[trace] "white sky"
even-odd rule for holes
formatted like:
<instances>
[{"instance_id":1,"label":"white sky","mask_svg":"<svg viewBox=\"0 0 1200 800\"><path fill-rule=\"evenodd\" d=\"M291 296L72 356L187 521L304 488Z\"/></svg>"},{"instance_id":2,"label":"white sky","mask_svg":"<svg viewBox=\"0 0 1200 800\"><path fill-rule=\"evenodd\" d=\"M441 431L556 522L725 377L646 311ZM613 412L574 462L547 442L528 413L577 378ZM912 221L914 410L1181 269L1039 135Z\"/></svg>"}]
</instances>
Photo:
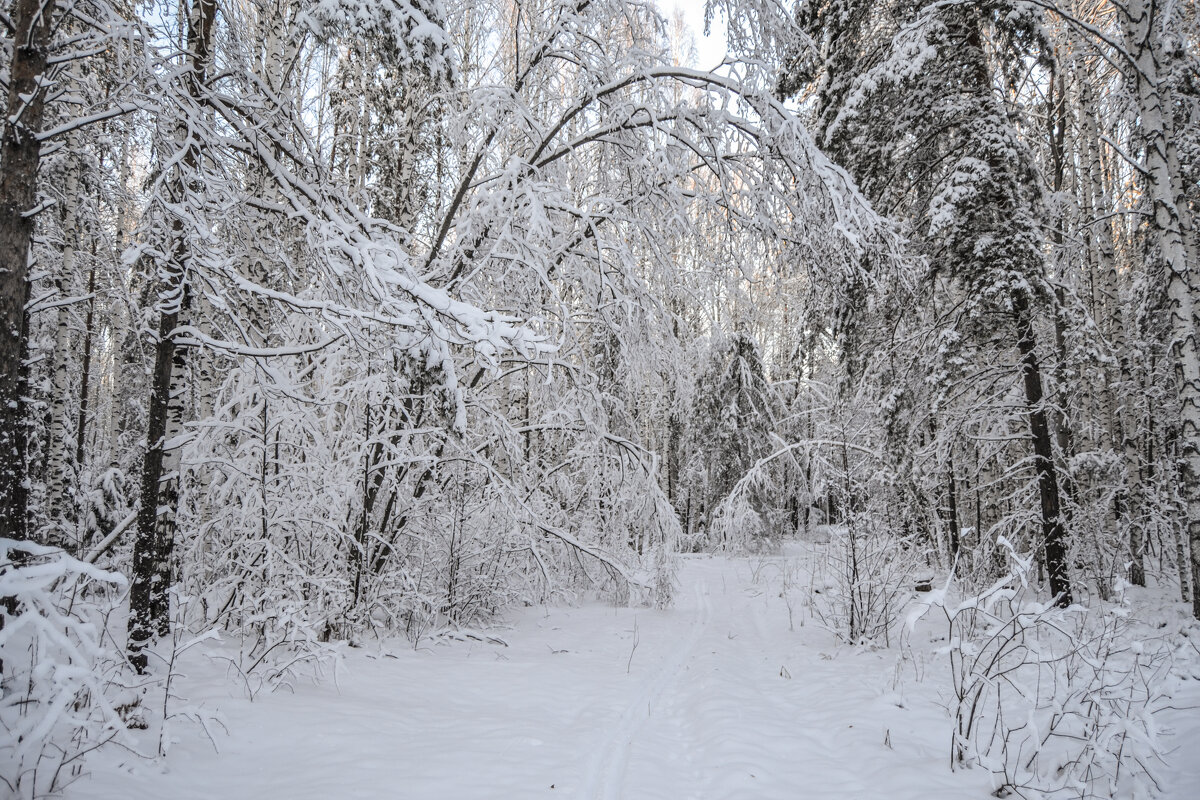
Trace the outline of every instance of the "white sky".
<instances>
[{"instance_id":1,"label":"white sky","mask_svg":"<svg viewBox=\"0 0 1200 800\"><path fill-rule=\"evenodd\" d=\"M703 36L705 0L657 0L657 4L664 14L670 19L675 8L681 9L694 35L698 56L698 62L695 66L701 69L710 69L721 63L725 54L725 27L719 14L713 16L710 36Z\"/></svg>"}]
</instances>

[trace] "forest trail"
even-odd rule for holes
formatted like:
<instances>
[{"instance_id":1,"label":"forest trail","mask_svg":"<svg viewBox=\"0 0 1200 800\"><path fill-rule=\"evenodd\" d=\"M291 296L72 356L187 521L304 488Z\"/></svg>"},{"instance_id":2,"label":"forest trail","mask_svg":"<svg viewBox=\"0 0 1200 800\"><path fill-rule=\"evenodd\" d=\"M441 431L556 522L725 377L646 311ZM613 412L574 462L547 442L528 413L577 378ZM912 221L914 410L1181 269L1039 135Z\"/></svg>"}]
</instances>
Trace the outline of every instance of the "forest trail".
<instances>
[{"instance_id":1,"label":"forest trail","mask_svg":"<svg viewBox=\"0 0 1200 800\"><path fill-rule=\"evenodd\" d=\"M260 692L252 703L238 692L217 652L191 658L181 671L178 711L217 720L211 744L197 726L174 721L175 742L166 760L146 761L115 750L100 753L90 764L93 775L68 789L67 800L188 798L322 800L329 798L652 800L986 800L990 786L981 769L952 773L947 766L949 723L932 672L940 667L917 658L900 663L898 649L847 649L794 600L822 582L811 578L802 551L785 556L751 558L683 557L675 606L665 611L601 605L526 609L494 633L504 644L464 638L409 649L398 643L348 649L336 679L294 683L290 691ZM789 585L792 613L781 595Z\"/></svg>"},{"instance_id":2,"label":"forest trail","mask_svg":"<svg viewBox=\"0 0 1200 800\"><path fill-rule=\"evenodd\" d=\"M635 703L640 718L615 730L622 738L600 784L586 784L579 797L594 800L625 798L699 799L704 798L828 798L897 797L896 786L911 786L913 797L931 796L928 771L912 769L911 755L937 755L926 745L899 756L887 741L912 734L901 701L887 686L894 656L843 652L828 633L795 612L791 631L780 594L785 572L795 566L786 558L688 560L680 573L679 611L693 616L699 634L677 649L677 654ZM947 798L963 787L946 775Z\"/></svg>"},{"instance_id":3,"label":"forest trail","mask_svg":"<svg viewBox=\"0 0 1200 800\"><path fill-rule=\"evenodd\" d=\"M695 602L691 612L694 616L688 633L644 686L625 706L619 719L610 728L592 759L580 794L587 800L614 800L623 796L625 776L632 747L641 730L654 718L654 709L659 706L664 695L673 690L678 682L680 673L696 659L697 650L709 628L711 612L707 583L695 583L692 588Z\"/></svg>"}]
</instances>

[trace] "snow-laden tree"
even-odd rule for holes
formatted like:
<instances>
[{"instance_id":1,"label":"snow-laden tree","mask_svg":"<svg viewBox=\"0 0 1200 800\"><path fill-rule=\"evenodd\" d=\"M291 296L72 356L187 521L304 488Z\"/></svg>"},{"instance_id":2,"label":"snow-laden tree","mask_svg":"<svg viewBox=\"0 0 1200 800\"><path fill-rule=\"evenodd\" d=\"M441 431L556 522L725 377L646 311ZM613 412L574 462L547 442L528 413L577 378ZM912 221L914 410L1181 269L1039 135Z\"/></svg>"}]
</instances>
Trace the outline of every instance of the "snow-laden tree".
<instances>
[{"instance_id":1,"label":"snow-laden tree","mask_svg":"<svg viewBox=\"0 0 1200 800\"><path fill-rule=\"evenodd\" d=\"M850 168L875 204L895 210L928 267L914 300L928 309L924 324L933 329L916 359L936 364L935 381L894 385L888 394L888 414L908 417L891 431L905 440L899 451L932 446L928 454L942 464L909 488L928 503L955 509L961 480L955 471L955 451L964 447L967 458L989 439L1017 437L1020 426L1026 428L1031 453L1011 462L1019 471L1009 474L997 452L973 458L981 468L970 477L975 486L1029 480L1035 494L1025 495L1033 520L995 516L977 519L976 530L991 538L1011 525L1038 529L1037 546L1045 555L1052 593L1068 604L1072 594L1066 575L1066 532L1058 466L1045 404L1044 345L1039 345L1038 310L1055 307L1037 219L1043 203L1032 154L998 95L997 79L1008 58L1045 58L1036 20L1026 11L1001 5L808 3L799 6L797 45L781 86L792 93L813 85L815 116L825 147ZM959 522L954 518L947 533L951 550L959 549ZM1005 410L1023 402L1026 420ZM922 330L909 319L903 335ZM915 302L902 296L889 298L891 302ZM911 462L900 474L913 474ZM878 373L895 372L877 364Z\"/></svg>"},{"instance_id":2,"label":"snow-laden tree","mask_svg":"<svg viewBox=\"0 0 1200 800\"><path fill-rule=\"evenodd\" d=\"M684 504L689 514L688 527L701 540L692 546L719 547L724 539L739 547L748 541L778 537L783 530L786 507L780 485L761 479L732 501L734 507L719 513L735 485L762 459L769 455L775 442L772 437L780 428L781 404L768 380L756 342L744 333L735 333L730 339L714 341L693 389L692 418L685 443Z\"/></svg>"},{"instance_id":3,"label":"snow-laden tree","mask_svg":"<svg viewBox=\"0 0 1200 800\"><path fill-rule=\"evenodd\" d=\"M247 665L269 653L374 629L421 635L434 626L472 623L515 601L594 593L666 601L679 524L669 494L666 420L690 388L691 340L725 325L724 299L694 303L716 275L721 285L799 257L810 284L834 291L889 255L889 239L846 175L828 162L758 75L708 74L671 64L661 19L649 8L617 2L537 6L473 4L418 12L443 32L396 22L392 5L327 4L311 15L278 5L219 7L209 32L213 50L163 51L155 85L176 115L156 118L161 162L128 263L157 266L160 297L166 268L182 262L187 314L154 339L187 356L172 372L175 391L152 390L150 408L176 408L176 434L150 437L176 453L178 469L161 469L155 511L159 533L139 535L144 568L134 591L159 593L148 618L162 631L168 587L177 585L186 625L223 625L245 633ZM157 35L203 36L202 15ZM836 237L823 235L808 221L829 215L840 220ZM149 521L150 482L143 472L142 517ZM162 249L178 226L180 249ZM207 57L225 69L197 72Z\"/></svg>"},{"instance_id":4,"label":"snow-laden tree","mask_svg":"<svg viewBox=\"0 0 1200 800\"><path fill-rule=\"evenodd\" d=\"M842 289L859 303L820 332L833 335L825 364L850 380L834 396L873 395L876 419L862 427L891 475L887 515L900 530L915 530L965 565L990 550L979 566L988 574L1001 566L990 544L998 534L1037 544L1057 594L1069 588L1061 568L1068 553L1078 567L1077 587L1107 596L1119 574L1143 582L1148 554L1158 553L1177 566L1187 591L1183 530L1188 493L1187 389L1190 287L1172 278L1188 262L1192 221L1184 173L1191 136L1170 134L1194 113L1187 76L1196 54L1195 13L1185 6L1148 4L831 2L709 4L728 21L731 42L745 61L775 71L779 93L796 99L831 156L849 169L873 204L901 226L918 270L900 269Z\"/></svg>"}]
</instances>

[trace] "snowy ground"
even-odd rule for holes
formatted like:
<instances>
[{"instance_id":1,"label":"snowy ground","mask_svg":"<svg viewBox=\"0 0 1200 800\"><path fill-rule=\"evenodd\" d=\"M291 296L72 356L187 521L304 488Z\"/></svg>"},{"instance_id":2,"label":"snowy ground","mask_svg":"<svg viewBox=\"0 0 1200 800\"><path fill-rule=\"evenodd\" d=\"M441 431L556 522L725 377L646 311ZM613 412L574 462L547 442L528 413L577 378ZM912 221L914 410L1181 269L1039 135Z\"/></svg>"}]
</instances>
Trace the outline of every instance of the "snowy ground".
<instances>
[{"instance_id":1,"label":"snowy ground","mask_svg":"<svg viewBox=\"0 0 1200 800\"><path fill-rule=\"evenodd\" d=\"M782 578L795 559L735 559L690 557L682 565L678 601L670 611L592 606L525 610L495 633L505 644L454 640L414 651L399 644L348 650L338 679L247 699L227 677L220 661L193 651L178 690L188 703L220 717L229 731L214 734L216 749L197 726L178 727L167 759L149 761L113 748L89 761L90 774L68 789L67 799L289 798L576 798L580 800L868 798L939 800L988 797L991 786L982 770L948 770L949 722L933 676L920 674L920 658L898 667L898 650L867 651L843 647L800 608L789 631L789 611L779 595ZM1200 792L1200 679L1178 680L1177 707L1162 722L1178 733L1168 743L1177 750L1166 776L1167 799L1196 800Z\"/></svg>"}]
</instances>

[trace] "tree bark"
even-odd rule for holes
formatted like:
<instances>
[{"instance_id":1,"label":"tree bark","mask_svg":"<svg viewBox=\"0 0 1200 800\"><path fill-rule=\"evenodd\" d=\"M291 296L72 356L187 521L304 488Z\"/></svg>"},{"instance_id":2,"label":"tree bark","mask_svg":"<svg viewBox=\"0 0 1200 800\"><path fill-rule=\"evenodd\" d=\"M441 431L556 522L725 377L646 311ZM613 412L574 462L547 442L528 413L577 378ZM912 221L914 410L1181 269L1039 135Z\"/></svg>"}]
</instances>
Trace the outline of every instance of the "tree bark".
<instances>
[{"instance_id":1,"label":"tree bark","mask_svg":"<svg viewBox=\"0 0 1200 800\"><path fill-rule=\"evenodd\" d=\"M148 417L147 448L141 472L140 497L134 550L127 646L130 663L140 672L147 670L147 645L169 632L169 591L180 474L180 437L183 427L186 350L178 346L173 336L189 309L187 274L191 254L182 223L177 216L171 223L169 257L159 266L161 312L157 337ZM194 0L189 18L187 38L189 69L183 77L187 93L198 102L208 66L217 5L216 0ZM185 150L182 158L183 176L177 180L175 203L186 202L186 188L183 184L198 167L201 155L185 124L179 127L178 140Z\"/></svg>"},{"instance_id":2,"label":"tree bark","mask_svg":"<svg viewBox=\"0 0 1200 800\"><path fill-rule=\"evenodd\" d=\"M1017 331L1017 343L1021 359L1024 387L1038 484L1045 565L1048 573L1051 591L1058 605L1065 607L1073 603L1067 568L1064 527L1062 522L1060 494L1054 462L1051 437L1044 405L1043 386L1036 351L1036 341L1028 298L1024 292L1016 291L1013 295L1013 307Z\"/></svg>"},{"instance_id":3,"label":"tree bark","mask_svg":"<svg viewBox=\"0 0 1200 800\"><path fill-rule=\"evenodd\" d=\"M37 201L37 174L42 151L38 135L43 125L46 89L40 80L48 69L48 50L56 0L17 0L12 10L13 46L6 108L0 142L0 538L26 539L28 510L27 439L25 401L27 334L26 304L29 296L28 272Z\"/></svg>"},{"instance_id":4,"label":"tree bark","mask_svg":"<svg viewBox=\"0 0 1200 800\"><path fill-rule=\"evenodd\" d=\"M56 338L53 359L52 395L50 399L51 415L49 430L47 475L49 515L51 522L50 540L64 546L77 546L81 543L73 540L76 517L74 483L75 466L71 463L73 432L68 408L70 375L72 356L71 343L70 308L61 304L56 310ZM68 297L76 286L74 275L79 239L77 214L80 166L78 158L72 155L68 163L64 201L63 232L64 239L61 260L61 269L56 284L61 299ZM68 147L72 154L77 153L79 144L76 136L69 138Z\"/></svg>"},{"instance_id":5,"label":"tree bark","mask_svg":"<svg viewBox=\"0 0 1200 800\"><path fill-rule=\"evenodd\" d=\"M83 469L85 457L85 439L87 428L90 394L91 360L95 318L96 266L93 260L89 273L88 286L88 305L85 320L79 398L78 416L75 431L75 461L77 468Z\"/></svg>"},{"instance_id":6,"label":"tree bark","mask_svg":"<svg viewBox=\"0 0 1200 800\"><path fill-rule=\"evenodd\" d=\"M1129 0L1121 30L1131 63L1128 75L1136 90L1141 129L1145 147L1147 193L1152 205L1153 233L1165 272L1180 416L1180 490L1186 510L1187 537L1191 548L1192 598L1194 616L1200 619L1200 354L1196 341L1195 291L1188 263L1189 214L1181 213L1186 207L1168 99L1163 97L1162 40L1157 14L1160 6L1151 0Z\"/></svg>"},{"instance_id":7,"label":"tree bark","mask_svg":"<svg viewBox=\"0 0 1200 800\"><path fill-rule=\"evenodd\" d=\"M955 561L959 555L961 543L961 537L957 506L957 489L952 458L947 460L947 492L946 521L948 532L951 562Z\"/></svg>"}]
</instances>

